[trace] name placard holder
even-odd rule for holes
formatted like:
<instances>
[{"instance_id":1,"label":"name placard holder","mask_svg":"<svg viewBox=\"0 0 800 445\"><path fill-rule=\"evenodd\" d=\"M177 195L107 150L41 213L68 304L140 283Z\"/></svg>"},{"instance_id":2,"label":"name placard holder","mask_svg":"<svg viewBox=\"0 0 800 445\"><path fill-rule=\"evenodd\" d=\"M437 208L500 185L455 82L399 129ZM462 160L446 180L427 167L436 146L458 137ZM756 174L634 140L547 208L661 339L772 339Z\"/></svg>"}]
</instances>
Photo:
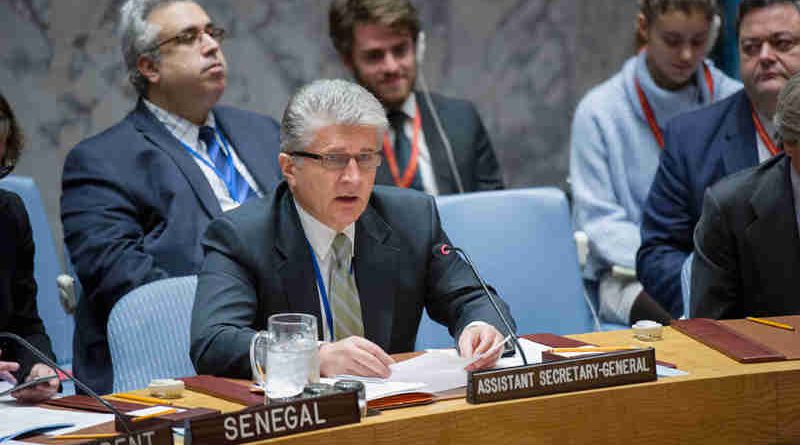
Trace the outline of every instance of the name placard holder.
<instances>
[{"instance_id":1,"label":"name placard holder","mask_svg":"<svg viewBox=\"0 0 800 445\"><path fill-rule=\"evenodd\" d=\"M474 404L597 388L652 381L657 379L656 371L655 352L652 348L605 353L502 369L470 372L467 378L467 401Z\"/></svg>"},{"instance_id":2,"label":"name placard holder","mask_svg":"<svg viewBox=\"0 0 800 445\"><path fill-rule=\"evenodd\" d=\"M173 445L173 437L172 430L168 422L161 421L157 426L144 429L136 430L129 434L121 434L117 436L109 438L103 438L85 442L80 442L84 445Z\"/></svg>"},{"instance_id":3,"label":"name placard holder","mask_svg":"<svg viewBox=\"0 0 800 445\"><path fill-rule=\"evenodd\" d=\"M357 391L346 391L339 393L276 404L253 406L236 412L210 416L205 418L186 421L184 445L205 445L236 444L279 437L297 433L327 428L360 422Z\"/></svg>"}]
</instances>

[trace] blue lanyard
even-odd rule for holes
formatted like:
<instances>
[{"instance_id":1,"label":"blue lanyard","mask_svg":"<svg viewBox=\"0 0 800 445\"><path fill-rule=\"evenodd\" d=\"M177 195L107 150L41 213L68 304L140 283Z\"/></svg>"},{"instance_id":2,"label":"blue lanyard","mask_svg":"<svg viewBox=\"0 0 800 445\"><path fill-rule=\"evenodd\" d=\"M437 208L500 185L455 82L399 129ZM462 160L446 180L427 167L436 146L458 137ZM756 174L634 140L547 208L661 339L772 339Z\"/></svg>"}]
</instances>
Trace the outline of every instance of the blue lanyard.
<instances>
[{"instance_id":1,"label":"blue lanyard","mask_svg":"<svg viewBox=\"0 0 800 445\"><path fill-rule=\"evenodd\" d=\"M323 306L325 314L323 314L327 323L329 335L332 341L335 341L334 332L332 312L330 306L327 296L327 293L318 263L316 259L316 255L311 245L307 242L311 255L313 267L315 272L316 277L317 287L321 296Z\"/></svg>"},{"instance_id":2,"label":"blue lanyard","mask_svg":"<svg viewBox=\"0 0 800 445\"><path fill-rule=\"evenodd\" d=\"M223 174L218 170L214 164L210 162L190 146L179 140L182 145L189 153L208 167L223 181L230 196L235 202L240 203L247 197L247 190L249 186L246 182L242 176L242 187L237 187L236 175L233 175L230 181L226 180ZM219 149L224 149L227 154L226 167L229 169L234 168L233 165L232 151L226 139L220 130L215 131L215 132L223 146Z\"/></svg>"}]
</instances>

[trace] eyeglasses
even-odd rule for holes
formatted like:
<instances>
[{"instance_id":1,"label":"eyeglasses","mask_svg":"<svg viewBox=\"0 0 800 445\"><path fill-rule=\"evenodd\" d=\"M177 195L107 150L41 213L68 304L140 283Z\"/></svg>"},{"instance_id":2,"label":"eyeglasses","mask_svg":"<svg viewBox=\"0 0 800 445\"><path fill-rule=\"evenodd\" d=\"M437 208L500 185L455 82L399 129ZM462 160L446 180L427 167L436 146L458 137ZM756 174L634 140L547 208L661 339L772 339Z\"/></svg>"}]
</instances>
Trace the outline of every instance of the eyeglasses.
<instances>
[{"instance_id":1,"label":"eyeglasses","mask_svg":"<svg viewBox=\"0 0 800 445\"><path fill-rule=\"evenodd\" d=\"M188 46L193 46L202 40L203 34L207 34L218 43L222 42L225 36L226 32L223 28L211 25L207 25L204 29L196 28L188 29L179 33L156 44L152 49L157 49L168 43L173 42L179 45Z\"/></svg>"},{"instance_id":2,"label":"eyeglasses","mask_svg":"<svg viewBox=\"0 0 800 445\"><path fill-rule=\"evenodd\" d=\"M11 164L13 165L0 165L0 178L3 178L9 174L14 170L15 166L15 165Z\"/></svg>"},{"instance_id":3,"label":"eyeglasses","mask_svg":"<svg viewBox=\"0 0 800 445\"><path fill-rule=\"evenodd\" d=\"M800 38L786 33L778 33L770 35L768 38L743 38L740 43L741 52L750 57L756 57L760 53L764 43L768 43L773 50L779 53L787 53L794 49L800 42Z\"/></svg>"},{"instance_id":4,"label":"eyeglasses","mask_svg":"<svg viewBox=\"0 0 800 445\"><path fill-rule=\"evenodd\" d=\"M367 170L374 169L381 165L382 159L381 152L379 151L360 153L354 155L339 153L320 154L301 151L296 151L289 153L293 156L297 156L316 160L320 162L323 168L330 170L341 170L347 167L351 159L355 160L359 168L363 170Z\"/></svg>"}]
</instances>

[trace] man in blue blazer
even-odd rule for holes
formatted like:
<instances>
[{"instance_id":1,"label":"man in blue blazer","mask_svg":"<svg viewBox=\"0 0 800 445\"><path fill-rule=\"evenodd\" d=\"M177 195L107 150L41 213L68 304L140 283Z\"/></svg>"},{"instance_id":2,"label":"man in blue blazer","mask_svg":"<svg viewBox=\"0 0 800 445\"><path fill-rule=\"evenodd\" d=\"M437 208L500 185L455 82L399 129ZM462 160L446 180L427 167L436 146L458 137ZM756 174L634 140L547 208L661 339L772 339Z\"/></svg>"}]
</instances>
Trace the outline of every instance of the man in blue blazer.
<instances>
[{"instance_id":1,"label":"man in blue blazer","mask_svg":"<svg viewBox=\"0 0 800 445\"><path fill-rule=\"evenodd\" d=\"M141 96L134 110L119 123L109 129L78 144L67 156L63 174L62 217L66 244L85 292L77 307L74 349L74 374L99 393L111 392L113 381L106 332L107 317L117 301L134 288L161 278L198 273L203 258L200 238L210 220L235 207L249 197L269 193L281 178L276 158L279 147L278 127L275 120L249 112L215 105L225 89L227 65L219 45L225 31L213 24L203 9L193 2L149 2L130 0L121 9L122 47L132 82Z\"/></svg>"},{"instance_id":2,"label":"man in blue blazer","mask_svg":"<svg viewBox=\"0 0 800 445\"><path fill-rule=\"evenodd\" d=\"M474 105L470 101L445 97L437 94L427 95L414 91L417 75L417 65L421 63L424 45L418 13L409 0L336 0L331 3L329 14L330 37L344 64L353 74L358 83L368 89L386 108L391 127L384 141L385 162L378 169L375 183L413 188L437 195L500 189L504 186L499 164L485 127Z\"/></svg>"},{"instance_id":3,"label":"man in blue blazer","mask_svg":"<svg viewBox=\"0 0 800 445\"><path fill-rule=\"evenodd\" d=\"M677 117L670 122L665 133L666 145L644 209L641 229L642 243L637 255L637 275L647 292L676 318L685 313L681 290L681 269L694 248L692 235L701 213L705 189L725 176L755 165L771 157L779 151L773 138L774 132L772 121L779 92L790 77L800 70L800 9L793 0L745 0L740 4L738 21L740 68L744 90L712 106Z\"/></svg>"},{"instance_id":4,"label":"man in blue blazer","mask_svg":"<svg viewBox=\"0 0 800 445\"><path fill-rule=\"evenodd\" d=\"M380 142L388 124L381 104L363 87L341 80L317 81L300 90L288 104L281 126L282 152L278 158L286 181L264 199L255 200L211 222L203 240L206 256L199 279L191 326L191 356L198 373L250 378L249 344L258 330L266 329L267 318L274 313L298 312L316 315L320 340L327 340L319 348L320 372L324 377L342 374L389 377L390 353L413 351L419 321L424 307L433 319L447 326L465 357L484 353L504 338L496 327L503 325L464 261L456 255L443 255L438 247L449 241L440 224L433 197L420 192L373 185L381 159ZM469 370L491 366L500 355L500 348L470 364Z\"/></svg>"}]
</instances>

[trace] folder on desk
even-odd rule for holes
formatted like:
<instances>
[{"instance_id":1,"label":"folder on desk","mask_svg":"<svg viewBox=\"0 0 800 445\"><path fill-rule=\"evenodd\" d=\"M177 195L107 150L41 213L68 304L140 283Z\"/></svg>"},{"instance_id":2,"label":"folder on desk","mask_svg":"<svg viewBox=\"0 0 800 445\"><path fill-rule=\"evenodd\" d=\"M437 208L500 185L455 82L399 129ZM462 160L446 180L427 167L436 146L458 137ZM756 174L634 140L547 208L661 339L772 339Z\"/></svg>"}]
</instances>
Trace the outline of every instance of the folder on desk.
<instances>
[{"instance_id":1,"label":"folder on desk","mask_svg":"<svg viewBox=\"0 0 800 445\"><path fill-rule=\"evenodd\" d=\"M790 331L751 322L743 319L729 320L715 320L702 318L683 320L676 320L670 325L675 329L741 363L753 363L800 359L800 330ZM783 316L779 317L768 317L765 319L793 326L800 327L800 316Z\"/></svg>"},{"instance_id":2,"label":"folder on desk","mask_svg":"<svg viewBox=\"0 0 800 445\"><path fill-rule=\"evenodd\" d=\"M60 398L47 400L41 405L97 412L110 413L107 407L88 396L82 395L74 395ZM179 407L183 411L159 416L159 418L171 421L175 425L181 424L183 420L201 417L212 414L217 414L221 411L207 408L189 408ZM114 408L123 413L147 408L151 406L132 402L112 400L107 400Z\"/></svg>"}]
</instances>

